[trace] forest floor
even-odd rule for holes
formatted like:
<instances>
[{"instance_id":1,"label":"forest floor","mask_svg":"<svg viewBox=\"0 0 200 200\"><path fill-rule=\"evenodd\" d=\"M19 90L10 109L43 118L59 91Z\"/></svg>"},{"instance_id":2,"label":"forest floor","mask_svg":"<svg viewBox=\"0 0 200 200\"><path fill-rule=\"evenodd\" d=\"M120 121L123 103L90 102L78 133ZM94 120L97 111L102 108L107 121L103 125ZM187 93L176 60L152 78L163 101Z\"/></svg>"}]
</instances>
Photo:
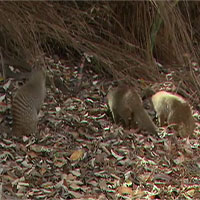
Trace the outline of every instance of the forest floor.
<instances>
[{"instance_id":1,"label":"forest floor","mask_svg":"<svg viewBox=\"0 0 200 200\"><path fill-rule=\"evenodd\" d=\"M196 123L196 128L194 134L188 139L183 139L175 136L175 131L168 129L160 129L159 135L150 135L145 132L138 129L126 130L122 127L114 124L112 118L109 114L106 101L107 85L104 89L102 83L112 81L96 74L89 68L84 68L81 78L82 84L75 82L80 79L79 75L80 67L68 63L63 60L56 62L53 60L49 59L51 69L57 77L57 84L61 89L52 89L48 87L45 102L40 113L40 120L38 125L40 132L40 138L36 140L32 137L24 137L22 142L16 142L13 137L9 138L6 134L0 134L0 200L7 199L11 200L18 199L50 199L54 200L77 199L99 200L120 199L200 199L200 137L198 120L199 116L197 111L193 110ZM11 86L16 85L14 80L9 80L0 86L8 93L17 88ZM5 110L11 106L10 103L5 104L1 103L1 114L1 123L5 118ZM1 102L10 101L10 96L1 95ZM80 84L80 90L75 89L77 84Z\"/></svg>"}]
</instances>

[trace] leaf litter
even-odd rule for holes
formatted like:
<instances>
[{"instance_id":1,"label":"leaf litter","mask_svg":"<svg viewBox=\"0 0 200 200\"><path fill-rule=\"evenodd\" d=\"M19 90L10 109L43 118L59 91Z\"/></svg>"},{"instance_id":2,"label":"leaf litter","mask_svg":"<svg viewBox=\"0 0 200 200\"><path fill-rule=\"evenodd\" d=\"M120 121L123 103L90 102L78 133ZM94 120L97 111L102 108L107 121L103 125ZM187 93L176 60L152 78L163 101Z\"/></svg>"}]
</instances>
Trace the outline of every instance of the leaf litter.
<instances>
[{"instance_id":1,"label":"leaf litter","mask_svg":"<svg viewBox=\"0 0 200 200\"><path fill-rule=\"evenodd\" d=\"M72 85L76 85L76 79L78 72L78 68L65 63L58 62L57 64L50 62L51 70L57 72L62 79L62 82L69 91L63 93L64 89L60 90L57 87L55 92L48 87L47 94L41 113L39 125L40 135L39 139L35 140L30 137L25 137L23 142L17 142L12 138L1 134L0 149L1 153L0 158L1 190L4 192L0 194L3 199L11 199L11 196L17 199L89 199L93 200L102 199L200 199L200 169L199 126L197 126L193 137L189 140L187 139L175 138L173 133L165 128L161 129L158 136L148 135L137 129L126 130L120 126L113 124L112 119L108 114L108 109L104 94L100 89L104 78L93 73L90 69L86 69L82 77L82 85L78 83L81 89L76 95L72 94L75 89ZM9 90L11 83L9 80L3 87L5 90ZM1 93L1 106L5 101L5 95ZM200 119L197 110L195 116L196 121ZM7 110L10 106L8 101L8 105L5 104ZM5 110L1 108L1 112Z\"/></svg>"}]
</instances>

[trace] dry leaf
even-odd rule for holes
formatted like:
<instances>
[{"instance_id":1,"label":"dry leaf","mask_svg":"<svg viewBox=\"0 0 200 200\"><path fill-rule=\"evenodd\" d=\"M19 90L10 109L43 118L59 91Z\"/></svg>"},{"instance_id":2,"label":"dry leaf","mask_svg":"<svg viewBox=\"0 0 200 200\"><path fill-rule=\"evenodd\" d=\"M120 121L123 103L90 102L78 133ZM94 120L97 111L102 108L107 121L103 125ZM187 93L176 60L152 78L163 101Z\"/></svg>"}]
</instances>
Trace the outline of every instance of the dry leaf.
<instances>
[{"instance_id":1,"label":"dry leaf","mask_svg":"<svg viewBox=\"0 0 200 200\"><path fill-rule=\"evenodd\" d=\"M69 180L72 181L76 179L76 177L71 174L67 175L66 176L64 179L68 180L69 182Z\"/></svg>"},{"instance_id":2,"label":"dry leaf","mask_svg":"<svg viewBox=\"0 0 200 200\"><path fill-rule=\"evenodd\" d=\"M178 165L182 163L183 161L184 163L185 158L183 154L181 154L178 158L173 161Z\"/></svg>"},{"instance_id":3,"label":"dry leaf","mask_svg":"<svg viewBox=\"0 0 200 200\"><path fill-rule=\"evenodd\" d=\"M111 149L111 153L113 156L114 157L118 160L118 161L123 159L124 157L125 156L121 156L117 154Z\"/></svg>"},{"instance_id":4,"label":"dry leaf","mask_svg":"<svg viewBox=\"0 0 200 200\"><path fill-rule=\"evenodd\" d=\"M133 192L131 188L130 187L122 186L117 188L117 192L121 195L131 195L132 197L133 193Z\"/></svg>"},{"instance_id":5,"label":"dry leaf","mask_svg":"<svg viewBox=\"0 0 200 200\"><path fill-rule=\"evenodd\" d=\"M164 150L168 151L166 152L171 152L172 150L172 145L170 140L166 140L165 142L164 140Z\"/></svg>"},{"instance_id":6,"label":"dry leaf","mask_svg":"<svg viewBox=\"0 0 200 200\"><path fill-rule=\"evenodd\" d=\"M31 151L27 153L32 159L38 157L38 155L33 151Z\"/></svg>"},{"instance_id":7,"label":"dry leaf","mask_svg":"<svg viewBox=\"0 0 200 200\"><path fill-rule=\"evenodd\" d=\"M51 148L49 147L44 146L35 144L34 144L30 146L30 149L35 152L51 152Z\"/></svg>"},{"instance_id":8,"label":"dry leaf","mask_svg":"<svg viewBox=\"0 0 200 200\"><path fill-rule=\"evenodd\" d=\"M195 192L195 189L191 188L191 189L186 192L185 192L188 196L193 197Z\"/></svg>"},{"instance_id":9,"label":"dry leaf","mask_svg":"<svg viewBox=\"0 0 200 200\"><path fill-rule=\"evenodd\" d=\"M169 175L165 174L161 173L163 174L157 174L154 176L154 180L160 180L168 182L172 179L171 178Z\"/></svg>"},{"instance_id":10,"label":"dry leaf","mask_svg":"<svg viewBox=\"0 0 200 200\"><path fill-rule=\"evenodd\" d=\"M45 174L47 170L43 167L39 170L41 175L44 175Z\"/></svg>"},{"instance_id":11,"label":"dry leaf","mask_svg":"<svg viewBox=\"0 0 200 200\"><path fill-rule=\"evenodd\" d=\"M133 192L135 193L133 195L134 199L137 199L135 198L140 199L145 195L145 191L141 190L137 190ZM152 197L154 197L153 195Z\"/></svg>"},{"instance_id":12,"label":"dry leaf","mask_svg":"<svg viewBox=\"0 0 200 200\"><path fill-rule=\"evenodd\" d=\"M105 180L101 180L99 181L99 185L101 189L101 190L106 191L107 187L107 182Z\"/></svg>"},{"instance_id":13,"label":"dry leaf","mask_svg":"<svg viewBox=\"0 0 200 200\"><path fill-rule=\"evenodd\" d=\"M46 182L41 185L42 188L51 189L55 186L54 185L52 182Z\"/></svg>"},{"instance_id":14,"label":"dry leaf","mask_svg":"<svg viewBox=\"0 0 200 200\"><path fill-rule=\"evenodd\" d=\"M79 199L84 196L80 193L79 192L75 192L70 190L67 192L77 199Z\"/></svg>"},{"instance_id":15,"label":"dry leaf","mask_svg":"<svg viewBox=\"0 0 200 200\"><path fill-rule=\"evenodd\" d=\"M71 162L72 161L76 161L82 158L84 154L84 151L80 149L81 150L78 150L74 151L70 157Z\"/></svg>"},{"instance_id":16,"label":"dry leaf","mask_svg":"<svg viewBox=\"0 0 200 200\"><path fill-rule=\"evenodd\" d=\"M66 163L66 161L64 157L63 159L59 158L60 159L56 159L54 162L54 165L60 168L64 166Z\"/></svg>"},{"instance_id":17,"label":"dry leaf","mask_svg":"<svg viewBox=\"0 0 200 200\"><path fill-rule=\"evenodd\" d=\"M69 187L71 189L74 191L77 191L81 189L81 187L74 183L71 183Z\"/></svg>"},{"instance_id":18,"label":"dry leaf","mask_svg":"<svg viewBox=\"0 0 200 200\"><path fill-rule=\"evenodd\" d=\"M152 178L152 173L148 172L145 173L140 175L139 174L139 179L144 182L150 181Z\"/></svg>"}]
</instances>

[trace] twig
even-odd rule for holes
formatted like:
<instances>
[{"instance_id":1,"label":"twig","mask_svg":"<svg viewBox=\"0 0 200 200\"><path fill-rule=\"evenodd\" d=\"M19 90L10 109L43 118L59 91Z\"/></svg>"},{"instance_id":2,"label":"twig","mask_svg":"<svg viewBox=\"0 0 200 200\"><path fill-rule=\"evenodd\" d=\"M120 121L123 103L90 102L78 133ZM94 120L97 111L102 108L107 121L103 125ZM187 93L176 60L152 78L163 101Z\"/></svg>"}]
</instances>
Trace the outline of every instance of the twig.
<instances>
[{"instance_id":1,"label":"twig","mask_svg":"<svg viewBox=\"0 0 200 200\"><path fill-rule=\"evenodd\" d=\"M85 57L84 55L81 59L81 60L78 76L78 80L76 92L78 92L80 89L82 84L83 74L83 70L85 63Z\"/></svg>"},{"instance_id":2,"label":"twig","mask_svg":"<svg viewBox=\"0 0 200 200\"><path fill-rule=\"evenodd\" d=\"M3 183L1 183L0 186L0 200L2 200L2 189Z\"/></svg>"},{"instance_id":3,"label":"twig","mask_svg":"<svg viewBox=\"0 0 200 200\"><path fill-rule=\"evenodd\" d=\"M4 82L5 84L6 74L4 62L2 51L2 47L0 47L0 50L1 62L2 69Z\"/></svg>"}]
</instances>

